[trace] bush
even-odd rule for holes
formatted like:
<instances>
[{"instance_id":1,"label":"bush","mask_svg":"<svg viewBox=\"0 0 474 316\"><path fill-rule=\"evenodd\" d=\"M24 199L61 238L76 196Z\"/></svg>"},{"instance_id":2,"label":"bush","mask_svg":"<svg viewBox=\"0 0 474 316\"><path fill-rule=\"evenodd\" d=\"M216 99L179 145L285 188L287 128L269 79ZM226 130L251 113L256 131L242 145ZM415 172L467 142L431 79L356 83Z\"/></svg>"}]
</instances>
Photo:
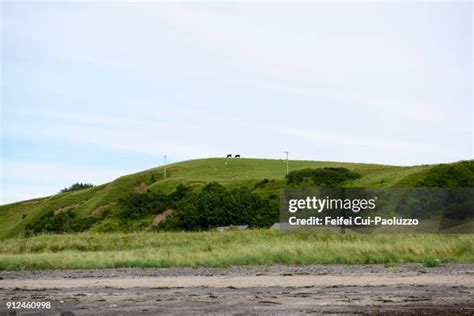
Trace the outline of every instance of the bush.
<instances>
[{"instance_id":1,"label":"bush","mask_svg":"<svg viewBox=\"0 0 474 316\"><path fill-rule=\"evenodd\" d=\"M45 233L43 232L54 233L60 233L64 232L69 231L69 222L76 216L71 210L69 211L60 213L55 215L53 210L49 212L33 223L27 225L26 228L27 233L32 234Z\"/></svg>"},{"instance_id":2,"label":"bush","mask_svg":"<svg viewBox=\"0 0 474 316\"><path fill-rule=\"evenodd\" d=\"M263 189L270 181L270 180L266 178L261 181L256 183L254 187L254 189Z\"/></svg>"},{"instance_id":3,"label":"bush","mask_svg":"<svg viewBox=\"0 0 474 316\"><path fill-rule=\"evenodd\" d=\"M138 219L151 214L158 214L163 212L169 208L174 208L176 202L180 200L187 195L190 190L180 183L173 193L167 195L158 191L156 192L147 191L146 193L134 193L128 196L127 198L119 200L119 208L118 217L123 220L132 219Z\"/></svg>"},{"instance_id":4,"label":"bush","mask_svg":"<svg viewBox=\"0 0 474 316\"><path fill-rule=\"evenodd\" d=\"M73 184L69 187L67 187L61 190L60 193L70 192L73 191L80 190L88 188L93 187L93 184L87 183L80 183L78 182Z\"/></svg>"},{"instance_id":5,"label":"bush","mask_svg":"<svg viewBox=\"0 0 474 316\"><path fill-rule=\"evenodd\" d=\"M474 187L474 161L464 161L454 164L442 164L432 167L428 172L425 178L416 184L417 187Z\"/></svg>"},{"instance_id":6,"label":"bush","mask_svg":"<svg viewBox=\"0 0 474 316\"><path fill-rule=\"evenodd\" d=\"M188 230L203 230L213 228L220 226L237 225L243 225L247 224L251 227L268 227L278 220L278 204L272 200L264 199L253 193L246 187L228 189L219 184L214 182L207 185L199 192L186 195L183 199L176 203L175 212L166 218L164 222L160 223L159 228L167 230L175 230L179 229Z\"/></svg>"},{"instance_id":7,"label":"bush","mask_svg":"<svg viewBox=\"0 0 474 316\"><path fill-rule=\"evenodd\" d=\"M51 211L46 214L33 223L27 225L25 230L28 235L34 234L45 233L59 233L78 232L82 232L90 228L103 218L101 217L97 217L77 218L73 210L68 210L68 211L55 214L54 215L54 211Z\"/></svg>"},{"instance_id":8,"label":"bush","mask_svg":"<svg viewBox=\"0 0 474 316\"><path fill-rule=\"evenodd\" d=\"M137 219L150 214L159 213L165 210L168 203L168 197L160 192L147 192L145 193L133 193L127 197L119 200L119 206L118 217L124 220L131 219Z\"/></svg>"},{"instance_id":9,"label":"bush","mask_svg":"<svg viewBox=\"0 0 474 316\"><path fill-rule=\"evenodd\" d=\"M287 184L299 184L306 183L309 185L314 185L324 187L335 187L341 184L346 181L358 179L361 175L348 169L340 167L327 167L325 168L296 170L289 173L287 177Z\"/></svg>"}]
</instances>

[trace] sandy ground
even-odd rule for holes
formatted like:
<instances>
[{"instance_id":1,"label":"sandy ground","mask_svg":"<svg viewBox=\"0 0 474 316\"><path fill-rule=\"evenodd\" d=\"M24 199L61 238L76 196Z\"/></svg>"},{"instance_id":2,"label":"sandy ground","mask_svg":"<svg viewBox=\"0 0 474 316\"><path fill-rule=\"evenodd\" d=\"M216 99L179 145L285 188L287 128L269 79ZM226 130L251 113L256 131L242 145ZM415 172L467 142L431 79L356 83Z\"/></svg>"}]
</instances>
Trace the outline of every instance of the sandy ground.
<instances>
[{"instance_id":1,"label":"sandy ground","mask_svg":"<svg viewBox=\"0 0 474 316\"><path fill-rule=\"evenodd\" d=\"M407 314L474 315L474 264L448 265L435 268L425 268L418 265L404 265L391 269L380 265L329 265L250 267L236 267L225 269L190 268L178 269L138 269L45 271L33 272L0 272L0 315L7 314L6 301L20 302L43 301L51 302L52 310L16 310L16 315L86 315L97 314L101 315L210 314L309 314Z\"/></svg>"}]
</instances>

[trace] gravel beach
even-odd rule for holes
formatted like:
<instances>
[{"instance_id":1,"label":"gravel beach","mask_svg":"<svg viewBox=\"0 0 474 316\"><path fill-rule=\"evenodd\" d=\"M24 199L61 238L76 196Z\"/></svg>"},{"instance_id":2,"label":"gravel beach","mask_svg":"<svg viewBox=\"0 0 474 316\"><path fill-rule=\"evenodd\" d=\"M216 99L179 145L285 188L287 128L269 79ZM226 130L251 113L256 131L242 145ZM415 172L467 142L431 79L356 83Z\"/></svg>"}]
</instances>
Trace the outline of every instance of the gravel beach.
<instances>
[{"instance_id":1,"label":"gravel beach","mask_svg":"<svg viewBox=\"0 0 474 316\"><path fill-rule=\"evenodd\" d=\"M395 267L386 267L382 265L331 265L234 267L221 269L205 268L139 269L67 270L0 272L1 315L14 312L6 308L6 302L51 302L51 310L16 309L16 315L100 315L213 314L308 314L428 314L451 314L467 315L474 314L474 264L451 264L430 268L415 264L406 264Z\"/></svg>"}]
</instances>

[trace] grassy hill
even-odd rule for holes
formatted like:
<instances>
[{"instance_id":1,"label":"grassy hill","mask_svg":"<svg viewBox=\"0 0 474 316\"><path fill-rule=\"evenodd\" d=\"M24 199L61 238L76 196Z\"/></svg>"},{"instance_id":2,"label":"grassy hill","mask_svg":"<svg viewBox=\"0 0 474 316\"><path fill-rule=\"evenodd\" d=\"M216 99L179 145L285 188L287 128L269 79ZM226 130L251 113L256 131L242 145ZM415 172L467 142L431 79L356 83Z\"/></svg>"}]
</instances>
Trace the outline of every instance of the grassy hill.
<instances>
[{"instance_id":1,"label":"grassy hill","mask_svg":"<svg viewBox=\"0 0 474 316\"><path fill-rule=\"evenodd\" d=\"M118 200L134 192L154 191L159 190L166 193L174 190L178 184L183 184L191 188L199 188L212 181L216 181L226 186L245 186L262 195L277 194L285 184L286 164L285 160L257 159L236 159L212 158L186 161L168 165L166 179L163 178L163 168L160 167L121 177L111 182L90 188L71 192L57 194L52 196L0 206L0 239L13 236L23 231L28 224L36 221L45 214L52 211L59 213L64 211L73 210L77 217L85 219L105 211L113 212L117 207ZM428 172L433 166L422 166L404 167L370 164L310 161L290 161L290 170L297 170L307 168L344 167L362 175L362 177L344 184L347 187L410 187L425 177ZM93 227L92 231L104 231L110 228L114 218L107 218ZM257 183L265 179L273 180L263 187L255 188ZM153 218L145 218L147 222Z\"/></svg>"}]
</instances>

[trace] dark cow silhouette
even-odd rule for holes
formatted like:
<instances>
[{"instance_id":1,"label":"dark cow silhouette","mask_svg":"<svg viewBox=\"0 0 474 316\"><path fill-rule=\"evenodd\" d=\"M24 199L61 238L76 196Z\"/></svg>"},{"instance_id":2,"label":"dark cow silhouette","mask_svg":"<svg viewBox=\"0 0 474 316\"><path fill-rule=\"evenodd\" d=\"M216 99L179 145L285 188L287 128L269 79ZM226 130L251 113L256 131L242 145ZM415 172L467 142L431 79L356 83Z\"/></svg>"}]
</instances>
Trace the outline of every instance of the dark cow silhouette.
<instances>
[{"instance_id":1,"label":"dark cow silhouette","mask_svg":"<svg viewBox=\"0 0 474 316\"><path fill-rule=\"evenodd\" d=\"M233 155L229 154L225 157L228 158L232 158L232 156Z\"/></svg>"},{"instance_id":2,"label":"dark cow silhouette","mask_svg":"<svg viewBox=\"0 0 474 316\"><path fill-rule=\"evenodd\" d=\"M240 154L236 154L238 155L235 155L235 158L240 158Z\"/></svg>"}]
</instances>

